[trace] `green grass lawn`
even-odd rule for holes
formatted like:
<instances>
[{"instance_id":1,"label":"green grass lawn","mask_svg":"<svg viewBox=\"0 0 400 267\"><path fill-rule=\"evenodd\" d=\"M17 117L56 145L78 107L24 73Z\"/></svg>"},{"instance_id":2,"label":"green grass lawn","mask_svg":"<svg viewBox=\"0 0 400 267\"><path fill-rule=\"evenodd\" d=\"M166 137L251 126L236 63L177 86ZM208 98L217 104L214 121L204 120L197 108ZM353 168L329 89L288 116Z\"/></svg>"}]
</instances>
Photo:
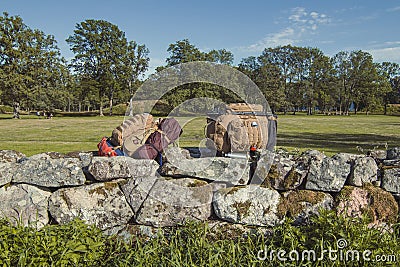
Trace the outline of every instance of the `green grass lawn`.
<instances>
[{"instance_id":1,"label":"green grass lawn","mask_svg":"<svg viewBox=\"0 0 400 267\"><path fill-rule=\"evenodd\" d=\"M299 149L302 151L306 149L316 149L325 152L328 156L339 152L356 153L364 152L374 149L383 149L400 146L400 117L396 116L371 115L331 116L317 115L309 116L301 115L292 115L280 116L278 119L278 147L283 147L289 150L294 150Z\"/></svg>"},{"instance_id":2,"label":"green grass lawn","mask_svg":"<svg viewBox=\"0 0 400 267\"><path fill-rule=\"evenodd\" d=\"M329 155L339 152L359 153L361 147L364 151L376 148L385 149L385 146L390 147L400 146L400 117L392 116L373 115L367 116L363 115L351 116L325 116L321 115L309 116L299 115L281 115L278 119L278 148L284 148L290 151L303 151L309 149L317 149ZM97 150L97 144L103 136L110 136L113 129L123 122L124 117L56 117L50 120L46 119L39 119L35 116L23 115L20 120L11 119L11 115L2 114L0 118L0 149L13 149L29 155L47 151L55 151L63 153L74 151L90 151ZM184 147L189 146L194 147L203 145L204 139L205 118L191 118L184 117L177 118L183 127L184 132L179 140L179 146Z\"/></svg>"}]
</instances>

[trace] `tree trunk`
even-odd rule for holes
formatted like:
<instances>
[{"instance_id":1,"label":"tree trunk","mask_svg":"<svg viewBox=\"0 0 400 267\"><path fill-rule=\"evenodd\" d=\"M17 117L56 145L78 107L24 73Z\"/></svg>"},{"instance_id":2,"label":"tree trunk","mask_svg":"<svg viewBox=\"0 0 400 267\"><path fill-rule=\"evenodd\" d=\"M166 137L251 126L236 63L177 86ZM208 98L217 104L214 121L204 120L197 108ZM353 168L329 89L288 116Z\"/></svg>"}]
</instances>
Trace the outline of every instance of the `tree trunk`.
<instances>
[{"instance_id":1,"label":"tree trunk","mask_svg":"<svg viewBox=\"0 0 400 267\"><path fill-rule=\"evenodd\" d=\"M113 106L113 98L110 98L109 103L109 109L110 107L109 115L112 116L113 114L113 110L112 112Z\"/></svg>"},{"instance_id":2,"label":"tree trunk","mask_svg":"<svg viewBox=\"0 0 400 267\"><path fill-rule=\"evenodd\" d=\"M114 90L114 86L112 86L110 90L109 97L109 106L110 110L109 111L109 115L112 116L113 114L113 100Z\"/></svg>"},{"instance_id":3,"label":"tree trunk","mask_svg":"<svg viewBox=\"0 0 400 267\"><path fill-rule=\"evenodd\" d=\"M133 95L132 95L129 102L129 116L132 117L133 117Z\"/></svg>"},{"instance_id":4,"label":"tree trunk","mask_svg":"<svg viewBox=\"0 0 400 267\"><path fill-rule=\"evenodd\" d=\"M100 99L99 114L99 116L104 116L103 109L103 103L102 99Z\"/></svg>"},{"instance_id":5,"label":"tree trunk","mask_svg":"<svg viewBox=\"0 0 400 267\"><path fill-rule=\"evenodd\" d=\"M104 116L103 109L103 98L101 92L99 94L99 105L100 103L99 112L99 116Z\"/></svg>"}]
</instances>

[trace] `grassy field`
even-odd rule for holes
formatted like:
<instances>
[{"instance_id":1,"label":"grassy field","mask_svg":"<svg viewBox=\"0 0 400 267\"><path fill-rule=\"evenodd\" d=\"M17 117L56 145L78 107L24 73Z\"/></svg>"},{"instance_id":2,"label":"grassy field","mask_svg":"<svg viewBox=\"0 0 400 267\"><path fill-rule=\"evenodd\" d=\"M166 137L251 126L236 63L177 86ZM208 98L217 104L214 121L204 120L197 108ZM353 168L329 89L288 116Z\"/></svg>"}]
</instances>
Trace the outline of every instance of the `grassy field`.
<instances>
[{"instance_id":1,"label":"grassy field","mask_svg":"<svg viewBox=\"0 0 400 267\"><path fill-rule=\"evenodd\" d=\"M367 116L363 115L351 116L325 116L319 115L311 116L299 115L281 115L278 119L278 148L284 148L290 151L303 151L309 149L317 149L329 155L339 152L355 153L377 148L384 149L388 147L400 146L400 117L392 116L373 115ZM97 149L96 145L103 136L110 136L112 130L123 121L125 117L56 117L50 120L46 119L39 119L35 116L24 116L19 120L11 119L11 115L0 115L0 149L12 149L31 155L47 151L67 152L76 151L92 151ZM189 118L183 117L178 119L183 127L184 131L179 141L179 147L203 145L205 118Z\"/></svg>"}]
</instances>

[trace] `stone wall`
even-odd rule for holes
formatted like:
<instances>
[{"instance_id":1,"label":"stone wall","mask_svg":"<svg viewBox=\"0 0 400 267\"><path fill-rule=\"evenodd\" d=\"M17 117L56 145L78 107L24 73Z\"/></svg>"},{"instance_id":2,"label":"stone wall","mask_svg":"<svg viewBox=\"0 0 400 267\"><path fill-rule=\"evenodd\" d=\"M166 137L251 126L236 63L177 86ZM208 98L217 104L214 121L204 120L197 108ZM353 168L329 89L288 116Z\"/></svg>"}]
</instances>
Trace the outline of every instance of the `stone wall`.
<instances>
[{"instance_id":1,"label":"stone wall","mask_svg":"<svg viewBox=\"0 0 400 267\"><path fill-rule=\"evenodd\" d=\"M347 216L358 216L366 212L370 216L371 226L392 223L398 214L398 199L400 195L400 148L374 152L369 155L359 155L342 153L329 157L318 151L312 150L297 156L281 153L263 152L253 179L249 181L250 168L246 159L215 158L191 158L187 151L172 147L167 152L167 161L162 168L153 160L137 160L127 157L96 157L89 153L73 153L69 154L47 153L27 157L19 152L7 150L0 151L0 217L4 217L15 223L40 227L52 223L66 223L77 217L108 232L117 232L130 226L143 227L162 227L179 225L188 220L196 220L266 227L281 224L285 217L293 218L295 224L307 223L311 215L317 214L320 208L330 209Z\"/></svg>"}]
</instances>

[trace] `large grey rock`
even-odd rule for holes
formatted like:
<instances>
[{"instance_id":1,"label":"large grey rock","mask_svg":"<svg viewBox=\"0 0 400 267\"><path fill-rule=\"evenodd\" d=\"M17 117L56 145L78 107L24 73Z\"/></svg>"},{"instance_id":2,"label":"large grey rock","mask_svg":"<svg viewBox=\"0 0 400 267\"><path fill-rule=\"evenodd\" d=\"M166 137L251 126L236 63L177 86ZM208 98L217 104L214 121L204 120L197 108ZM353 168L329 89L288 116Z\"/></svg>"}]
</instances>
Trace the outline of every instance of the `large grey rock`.
<instances>
[{"instance_id":1,"label":"large grey rock","mask_svg":"<svg viewBox=\"0 0 400 267\"><path fill-rule=\"evenodd\" d=\"M250 166L247 159L234 159L228 158L216 157L214 158L201 158L182 160L180 162L168 163L164 164L161 169L162 175L176 177L191 177L220 182L226 182L234 185L238 184L240 185L247 184L249 177Z\"/></svg>"},{"instance_id":2,"label":"large grey rock","mask_svg":"<svg viewBox=\"0 0 400 267\"><path fill-rule=\"evenodd\" d=\"M31 226L41 228L49 222L48 211L48 200L51 194L50 192L41 190L34 186L23 184L0 188L0 217L9 219L14 225L21 224L24 226Z\"/></svg>"},{"instance_id":3,"label":"large grey rock","mask_svg":"<svg viewBox=\"0 0 400 267\"><path fill-rule=\"evenodd\" d=\"M278 213L280 217L289 217L293 219L295 225L307 224L310 221L310 217L314 215L318 215L320 209L331 210L334 204L333 197L327 193L308 190L298 190L296 191L291 191L283 193L281 200L278 207Z\"/></svg>"},{"instance_id":4,"label":"large grey rock","mask_svg":"<svg viewBox=\"0 0 400 267\"><path fill-rule=\"evenodd\" d=\"M275 190L254 185L247 185L249 186L228 188L219 190L214 193L213 201L213 205L216 216L221 219L229 222L260 226L273 226L281 222L277 215L279 202L280 202L280 194Z\"/></svg>"},{"instance_id":5,"label":"large grey rock","mask_svg":"<svg viewBox=\"0 0 400 267\"><path fill-rule=\"evenodd\" d=\"M85 184L86 179L82 170L80 159L74 158L51 158L51 156L44 154L38 154L21 161L18 165L16 170L13 175L12 182L17 183L23 183L47 187L52 187L75 186Z\"/></svg>"},{"instance_id":6,"label":"large grey rock","mask_svg":"<svg viewBox=\"0 0 400 267\"><path fill-rule=\"evenodd\" d=\"M158 227L179 225L189 220L199 220L204 221L208 219L211 214L211 206L213 191L212 185L200 180L185 178L180 179L161 179L157 180L138 212L136 219L136 223Z\"/></svg>"},{"instance_id":7,"label":"large grey rock","mask_svg":"<svg viewBox=\"0 0 400 267\"><path fill-rule=\"evenodd\" d=\"M163 162L169 162L175 165L181 161L183 160L192 159L191 155L189 150L174 146L172 146L164 149Z\"/></svg>"},{"instance_id":8,"label":"large grey rock","mask_svg":"<svg viewBox=\"0 0 400 267\"><path fill-rule=\"evenodd\" d=\"M377 161L381 161L386 159L387 157L387 150L371 150L373 151L369 151L368 150L367 155L373 158Z\"/></svg>"},{"instance_id":9,"label":"large grey rock","mask_svg":"<svg viewBox=\"0 0 400 267\"><path fill-rule=\"evenodd\" d=\"M309 166L313 161L321 161L328 156L325 155L325 154L317 150L308 150L304 152L303 152L297 160L298 161L302 161L305 165Z\"/></svg>"},{"instance_id":10,"label":"large grey rock","mask_svg":"<svg viewBox=\"0 0 400 267\"><path fill-rule=\"evenodd\" d=\"M400 168L386 168L385 167L383 176L381 182L381 187L387 191L398 194L400 193Z\"/></svg>"},{"instance_id":11,"label":"large grey rock","mask_svg":"<svg viewBox=\"0 0 400 267\"><path fill-rule=\"evenodd\" d=\"M0 163L17 162L23 158L27 157L22 153L14 150L0 150Z\"/></svg>"},{"instance_id":12,"label":"large grey rock","mask_svg":"<svg viewBox=\"0 0 400 267\"><path fill-rule=\"evenodd\" d=\"M49 211L51 215L58 223L62 224L67 223L76 218L79 218L104 230L105 229L121 225L125 225L133 216L133 212L129 206L122 191L121 191L117 182L107 182L105 183L100 183L79 187L59 189L53 193L49 200Z\"/></svg>"},{"instance_id":13,"label":"large grey rock","mask_svg":"<svg viewBox=\"0 0 400 267\"><path fill-rule=\"evenodd\" d=\"M85 168L87 168L90 164L92 160L93 156L93 154L88 152L80 152L78 155L78 156L82 163L82 167Z\"/></svg>"},{"instance_id":14,"label":"large grey rock","mask_svg":"<svg viewBox=\"0 0 400 267\"><path fill-rule=\"evenodd\" d=\"M89 165L88 170L91 175L98 181L108 181L121 178L143 177L155 175L159 166L154 160L138 159L134 159L129 157L119 156L117 157L93 157Z\"/></svg>"},{"instance_id":15,"label":"large grey rock","mask_svg":"<svg viewBox=\"0 0 400 267\"><path fill-rule=\"evenodd\" d=\"M387 150L387 159L390 160L400 159L400 147L397 147Z\"/></svg>"},{"instance_id":16,"label":"large grey rock","mask_svg":"<svg viewBox=\"0 0 400 267\"><path fill-rule=\"evenodd\" d=\"M127 179L125 183L121 183L121 188L125 196L127 201L131 207L135 214L136 214L144 201L148 196L151 189L158 178L157 176L149 176L147 177L141 177L131 178Z\"/></svg>"},{"instance_id":17,"label":"large grey rock","mask_svg":"<svg viewBox=\"0 0 400 267\"><path fill-rule=\"evenodd\" d=\"M301 185L306 176L308 172L308 168L303 161L297 161L292 157L288 157L280 155L276 155L271 166L268 174L263 184L265 186L270 187L277 190L291 190L295 189Z\"/></svg>"},{"instance_id":18,"label":"large grey rock","mask_svg":"<svg viewBox=\"0 0 400 267\"><path fill-rule=\"evenodd\" d=\"M12 178L17 169L17 163L13 162L0 162L0 187L11 182L12 180Z\"/></svg>"},{"instance_id":19,"label":"large grey rock","mask_svg":"<svg viewBox=\"0 0 400 267\"><path fill-rule=\"evenodd\" d=\"M65 158L69 157L65 154L57 152L46 152L42 153L33 155L28 158L21 159L24 160L28 159L33 160L42 160L59 159Z\"/></svg>"},{"instance_id":20,"label":"large grey rock","mask_svg":"<svg viewBox=\"0 0 400 267\"><path fill-rule=\"evenodd\" d=\"M395 159L391 160L385 160L383 161L383 165L386 167L395 167L400 168L400 159Z\"/></svg>"},{"instance_id":21,"label":"large grey rock","mask_svg":"<svg viewBox=\"0 0 400 267\"><path fill-rule=\"evenodd\" d=\"M329 192L336 192L340 191L343 187L350 173L351 169L351 161L358 157L355 155L340 153L335 155L331 158L326 157L322 159L315 159L311 160L310 167L305 188L309 190L313 190Z\"/></svg>"},{"instance_id":22,"label":"large grey rock","mask_svg":"<svg viewBox=\"0 0 400 267\"><path fill-rule=\"evenodd\" d=\"M348 183L349 185L358 186L362 186L367 183L373 183L377 181L378 171L378 167L375 161L372 157L361 157L354 160L352 173L349 178Z\"/></svg>"}]
</instances>

